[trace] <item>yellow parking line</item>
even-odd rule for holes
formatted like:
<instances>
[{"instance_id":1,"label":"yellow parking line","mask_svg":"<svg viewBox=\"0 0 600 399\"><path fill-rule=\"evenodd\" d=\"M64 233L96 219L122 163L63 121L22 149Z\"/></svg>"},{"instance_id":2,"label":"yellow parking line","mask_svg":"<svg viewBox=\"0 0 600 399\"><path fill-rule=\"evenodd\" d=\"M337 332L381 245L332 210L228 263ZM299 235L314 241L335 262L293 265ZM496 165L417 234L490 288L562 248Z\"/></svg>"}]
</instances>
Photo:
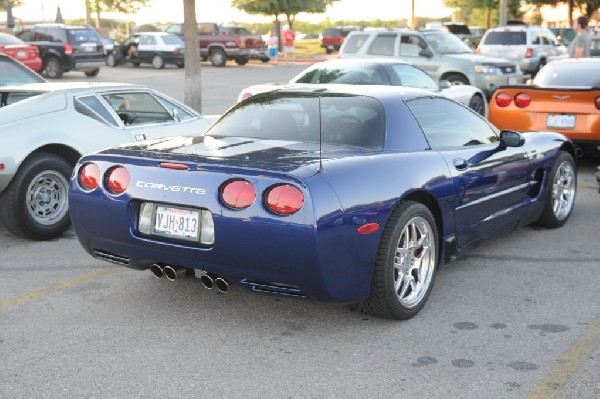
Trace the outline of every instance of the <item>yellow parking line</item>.
<instances>
[{"instance_id":1,"label":"yellow parking line","mask_svg":"<svg viewBox=\"0 0 600 399\"><path fill-rule=\"evenodd\" d=\"M558 360L554 366L538 384L533 391L529 394L528 399L554 399L560 397L566 388L568 383L574 378L576 373L587 363L592 355L600 346L600 316L594 322L587 327L583 334L567 352Z\"/></svg>"},{"instance_id":2,"label":"yellow parking line","mask_svg":"<svg viewBox=\"0 0 600 399\"><path fill-rule=\"evenodd\" d=\"M580 188L589 188L597 190L599 187L598 185L582 184L578 184L577 187Z\"/></svg>"},{"instance_id":3,"label":"yellow parking line","mask_svg":"<svg viewBox=\"0 0 600 399\"><path fill-rule=\"evenodd\" d=\"M84 283L109 275L121 270L125 270L121 267L115 267L113 268L105 269L87 274L71 280L66 281L57 285L44 289L36 291L13 298L0 302L0 309L14 305L21 304L29 301L52 293L58 291L75 286L75 285Z\"/></svg>"}]
</instances>

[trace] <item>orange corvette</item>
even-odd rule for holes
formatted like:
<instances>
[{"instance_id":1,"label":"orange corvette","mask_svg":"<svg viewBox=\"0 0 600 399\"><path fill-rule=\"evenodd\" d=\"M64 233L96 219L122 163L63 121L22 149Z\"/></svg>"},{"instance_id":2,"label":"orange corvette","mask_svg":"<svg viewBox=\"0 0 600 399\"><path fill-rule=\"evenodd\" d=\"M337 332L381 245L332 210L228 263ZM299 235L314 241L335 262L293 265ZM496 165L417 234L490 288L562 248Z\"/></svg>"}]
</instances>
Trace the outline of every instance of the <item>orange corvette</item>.
<instances>
[{"instance_id":1,"label":"orange corvette","mask_svg":"<svg viewBox=\"0 0 600 399\"><path fill-rule=\"evenodd\" d=\"M566 135L586 152L600 155L600 58L585 58L581 59L565 59L549 63L536 75L531 86L504 86L495 91L490 102L489 119L497 128L520 131L541 130L557 131Z\"/></svg>"}]
</instances>

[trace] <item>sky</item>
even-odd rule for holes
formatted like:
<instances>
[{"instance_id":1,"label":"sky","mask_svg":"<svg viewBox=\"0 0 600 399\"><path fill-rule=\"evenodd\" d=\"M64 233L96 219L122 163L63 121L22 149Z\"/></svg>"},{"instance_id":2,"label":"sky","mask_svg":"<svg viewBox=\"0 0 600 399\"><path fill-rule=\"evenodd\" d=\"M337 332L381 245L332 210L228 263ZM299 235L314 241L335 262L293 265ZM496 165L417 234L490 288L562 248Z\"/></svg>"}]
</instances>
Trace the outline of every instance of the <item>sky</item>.
<instances>
[{"instance_id":1,"label":"sky","mask_svg":"<svg viewBox=\"0 0 600 399\"><path fill-rule=\"evenodd\" d=\"M411 0L368 0L369 7L365 7L365 0L340 0L329 6L325 14L300 14L296 20L312 22L320 22L328 18L332 21L345 20L370 20L377 19L388 20L410 18L411 8ZM85 18L84 0L23 0L24 6L14 9L15 16L28 20L42 20L50 22L55 20L57 6L59 5L64 19L70 19ZM196 0L197 20L223 23L235 21L240 22L265 22L271 19L267 17L253 16L231 7L231 0ZM183 21L183 0L151 0L148 6L142 9L137 15L129 18L139 24L155 22L174 22ZM448 16L452 11L443 7L443 0L415 0L415 12L417 16L426 16L434 18Z\"/></svg>"}]
</instances>

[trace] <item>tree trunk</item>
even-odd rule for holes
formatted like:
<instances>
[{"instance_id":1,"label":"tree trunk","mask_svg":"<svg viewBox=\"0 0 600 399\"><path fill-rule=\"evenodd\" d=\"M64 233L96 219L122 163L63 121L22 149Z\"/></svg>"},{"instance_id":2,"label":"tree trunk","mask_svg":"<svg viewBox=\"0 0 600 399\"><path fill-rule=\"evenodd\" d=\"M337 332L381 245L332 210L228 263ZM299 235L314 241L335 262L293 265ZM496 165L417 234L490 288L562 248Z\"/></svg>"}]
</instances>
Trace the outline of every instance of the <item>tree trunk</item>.
<instances>
[{"instance_id":1,"label":"tree trunk","mask_svg":"<svg viewBox=\"0 0 600 399\"><path fill-rule=\"evenodd\" d=\"M198 27L196 17L195 0L183 0L184 12L184 31L185 53L184 59L185 63L185 104L200 112L202 111L201 86L201 70L198 31Z\"/></svg>"},{"instance_id":2,"label":"tree trunk","mask_svg":"<svg viewBox=\"0 0 600 399\"><path fill-rule=\"evenodd\" d=\"M490 7L488 6L486 6L485 11L485 19L486 29L490 29L491 25L491 16Z\"/></svg>"}]
</instances>

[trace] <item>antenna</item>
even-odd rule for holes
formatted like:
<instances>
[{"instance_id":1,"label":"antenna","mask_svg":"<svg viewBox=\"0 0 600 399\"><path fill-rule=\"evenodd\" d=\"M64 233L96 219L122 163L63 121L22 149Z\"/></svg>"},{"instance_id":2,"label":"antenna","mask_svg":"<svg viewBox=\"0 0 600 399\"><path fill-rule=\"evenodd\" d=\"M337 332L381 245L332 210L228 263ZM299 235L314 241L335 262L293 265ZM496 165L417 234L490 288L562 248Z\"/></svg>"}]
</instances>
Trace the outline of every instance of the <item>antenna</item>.
<instances>
[{"instance_id":1,"label":"antenna","mask_svg":"<svg viewBox=\"0 0 600 399\"><path fill-rule=\"evenodd\" d=\"M318 110L319 132L319 167L318 172L323 174L324 170L322 160L322 128L321 107L321 97L319 94L318 99Z\"/></svg>"}]
</instances>

